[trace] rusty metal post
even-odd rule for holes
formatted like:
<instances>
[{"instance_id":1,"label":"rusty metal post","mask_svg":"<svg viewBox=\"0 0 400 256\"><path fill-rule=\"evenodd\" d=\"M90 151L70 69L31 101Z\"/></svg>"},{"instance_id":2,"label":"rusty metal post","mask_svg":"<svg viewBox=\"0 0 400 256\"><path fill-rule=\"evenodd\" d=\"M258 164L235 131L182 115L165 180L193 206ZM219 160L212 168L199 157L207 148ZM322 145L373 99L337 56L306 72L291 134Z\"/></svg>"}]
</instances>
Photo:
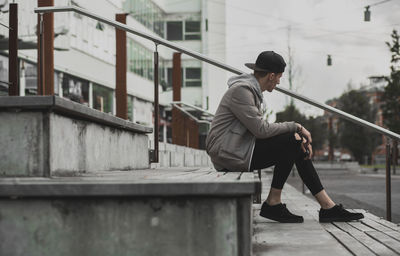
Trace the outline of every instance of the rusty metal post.
<instances>
[{"instance_id":1,"label":"rusty metal post","mask_svg":"<svg viewBox=\"0 0 400 256\"><path fill-rule=\"evenodd\" d=\"M159 80L159 70L158 72L159 64L159 58L157 48L157 43L155 47L154 58L154 159L153 163L154 162L159 162L159 111Z\"/></svg>"},{"instance_id":2,"label":"rusty metal post","mask_svg":"<svg viewBox=\"0 0 400 256\"><path fill-rule=\"evenodd\" d=\"M388 137L386 137L386 219L389 221L391 221L391 175L390 171L391 167L390 168L391 162L391 155L390 138Z\"/></svg>"},{"instance_id":3,"label":"rusty metal post","mask_svg":"<svg viewBox=\"0 0 400 256\"><path fill-rule=\"evenodd\" d=\"M393 150L392 154L393 160L393 175L396 175L396 168L398 156L398 142L395 138L393 141Z\"/></svg>"},{"instance_id":4,"label":"rusty metal post","mask_svg":"<svg viewBox=\"0 0 400 256\"><path fill-rule=\"evenodd\" d=\"M38 24L39 28L38 39L39 44L38 45L38 95L54 95L54 13L45 13L42 18L38 14ZM38 0L38 7L54 6L54 0Z\"/></svg>"},{"instance_id":5,"label":"rusty metal post","mask_svg":"<svg viewBox=\"0 0 400 256\"><path fill-rule=\"evenodd\" d=\"M43 66L44 62L43 53L43 14L41 13L38 18L38 40L37 69L37 95L43 95L44 87L44 79Z\"/></svg>"},{"instance_id":6,"label":"rusty metal post","mask_svg":"<svg viewBox=\"0 0 400 256\"><path fill-rule=\"evenodd\" d=\"M18 72L19 74L18 61L18 4L12 2L9 6L9 27L10 25L9 32L9 96L17 96L19 95Z\"/></svg>"},{"instance_id":7,"label":"rusty metal post","mask_svg":"<svg viewBox=\"0 0 400 256\"><path fill-rule=\"evenodd\" d=\"M173 55L173 72L172 76L173 90L173 101L181 101L182 74L181 69L181 53L175 52ZM182 137L186 135L181 133L186 131L181 129L183 124L182 115L179 110L173 107L172 112L172 144L182 145Z\"/></svg>"},{"instance_id":8,"label":"rusty metal post","mask_svg":"<svg viewBox=\"0 0 400 256\"><path fill-rule=\"evenodd\" d=\"M126 32L122 30L115 28L116 34L116 91L115 89L116 97L116 116L124 119L128 119L127 98L127 84L126 80L127 72L127 49ZM126 18L127 14L116 14L116 21L121 23L126 24Z\"/></svg>"},{"instance_id":9,"label":"rusty metal post","mask_svg":"<svg viewBox=\"0 0 400 256\"><path fill-rule=\"evenodd\" d=\"M329 136L328 141L329 145L328 146L328 161L333 162L334 160L334 151L332 143L333 129L333 124L332 115L329 114L328 123Z\"/></svg>"}]
</instances>

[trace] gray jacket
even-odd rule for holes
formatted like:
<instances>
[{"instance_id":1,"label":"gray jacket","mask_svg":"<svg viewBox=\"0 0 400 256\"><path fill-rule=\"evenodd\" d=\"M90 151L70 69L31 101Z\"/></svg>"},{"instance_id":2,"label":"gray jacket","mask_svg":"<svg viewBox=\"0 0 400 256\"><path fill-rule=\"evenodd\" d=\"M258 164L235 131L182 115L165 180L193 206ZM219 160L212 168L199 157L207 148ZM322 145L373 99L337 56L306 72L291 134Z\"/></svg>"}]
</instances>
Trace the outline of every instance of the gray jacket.
<instances>
[{"instance_id":1,"label":"gray jacket","mask_svg":"<svg viewBox=\"0 0 400 256\"><path fill-rule=\"evenodd\" d=\"M253 74L243 74L241 75L232 77L228 81L229 88L224 95L219 105L214 118L212 122L210 130L206 140L206 149L214 165L217 170L227 169L231 171L249 171L256 139L260 139L272 137L283 133L296 131L296 126L294 122L270 123L263 119L263 113L262 109L263 97L259 84Z\"/></svg>"}]
</instances>

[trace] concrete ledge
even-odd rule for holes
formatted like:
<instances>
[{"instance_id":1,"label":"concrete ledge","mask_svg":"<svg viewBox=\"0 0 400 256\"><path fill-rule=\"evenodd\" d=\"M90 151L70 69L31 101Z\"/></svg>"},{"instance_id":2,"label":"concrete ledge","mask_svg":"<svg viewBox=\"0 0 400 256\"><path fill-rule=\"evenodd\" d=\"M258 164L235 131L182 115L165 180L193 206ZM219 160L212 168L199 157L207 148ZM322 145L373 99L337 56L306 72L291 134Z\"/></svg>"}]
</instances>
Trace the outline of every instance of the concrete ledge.
<instances>
[{"instance_id":1,"label":"concrete ledge","mask_svg":"<svg viewBox=\"0 0 400 256\"><path fill-rule=\"evenodd\" d=\"M9 110L16 111L22 111L45 110L62 114L70 117L82 119L88 121L97 122L97 123L114 127L139 133L152 133L153 128L137 124L97 110L93 109L81 104L56 96L25 96L21 97L17 96L0 96L0 111L5 111Z\"/></svg>"},{"instance_id":2,"label":"concrete ledge","mask_svg":"<svg viewBox=\"0 0 400 256\"><path fill-rule=\"evenodd\" d=\"M0 255L27 256L59 256L82 255L88 256L133 255L147 256L160 255L180 255L201 256L205 255L234 256L250 255L251 251L239 252L243 244L249 242L242 239L243 232L237 224L241 222L242 215L237 208L241 201L249 202L248 198L221 198L198 197L194 198L124 198L112 199L108 198L50 199L0 199L0 238ZM250 231L251 226L245 228ZM248 209L249 215L252 209Z\"/></svg>"},{"instance_id":3,"label":"concrete ledge","mask_svg":"<svg viewBox=\"0 0 400 256\"><path fill-rule=\"evenodd\" d=\"M0 236L3 240L0 244L0 255L30 255L34 256L61 255L85 255L89 256L116 255L139 255L143 256L162 255L182 255L201 256L205 255L234 256L251 255L252 213L252 197L260 183L252 173L221 173L209 168L199 169L176 168L164 169L86 174L80 177L38 178L0 178Z\"/></svg>"},{"instance_id":4,"label":"concrete ledge","mask_svg":"<svg viewBox=\"0 0 400 256\"><path fill-rule=\"evenodd\" d=\"M13 97L0 97L0 119L2 123L0 127L0 148L5 149L0 151L0 176L40 176L49 177L55 174L60 175L69 175L81 172L93 172L127 169L138 169L149 168L148 137L146 133L151 132L151 128L136 124L90 108L74 102L53 96Z\"/></svg>"},{"instance_id":5,"label":"concrete ledge","mask_svg":"<svg viewBox=\"0 0 400 256\"><path fill-rule=\"evenodd\" d=\"M175 196L241 196L245 195L250 196L256 194L259 190L261 186L259 180L255 179L253 173L221 173L211 169L207 169L196 171L162 171L155 172L151 170L143 171L133 171L111 172L111 174L103 176L95 175L87 175L83 177L30 178L2 178L0 181L0 197L97 197L130 196L134 197L151 196L160 196L164 197Z\"/></svg>"},{"instance_id":6,"label":"concrete ledge","mask_svg":"<svg viewBox=\"0 0 400 256\"><path fill-rule=\"evenodd\" d=\"M165 143L160 142L159 151L159 167L177 167L181 166L190 167L197 167L201 166L203 167L208 166L212 167L211 161L208 155L205 150L202 150L190 148L173 144Z\"/></svg>"}]
</instances>

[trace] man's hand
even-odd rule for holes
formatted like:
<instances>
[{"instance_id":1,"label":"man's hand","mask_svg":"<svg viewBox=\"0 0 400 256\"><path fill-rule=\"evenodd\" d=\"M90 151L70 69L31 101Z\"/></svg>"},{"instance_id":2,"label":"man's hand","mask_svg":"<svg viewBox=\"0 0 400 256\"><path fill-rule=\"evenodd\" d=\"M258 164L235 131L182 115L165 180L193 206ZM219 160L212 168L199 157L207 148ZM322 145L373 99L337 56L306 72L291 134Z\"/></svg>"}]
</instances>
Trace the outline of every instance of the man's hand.
<instances>
[{"instance_id":1,"label":"man's hand","mask_svg":"<svg viewBox=\"0 0 400 256\"><path fill-rule=\"evenodd\" d=\"M309 153L307 157L303 158L306 160L308 160L312 158L313 154L312 145L307 143L305 139L303 137L303 143L302 141L301 147L304 153L305 151L306 153L306 149L308 149Z\"/></svg>"},{"instance_id":2,"label":"man's hand","mask_svg":"<svg viewBox=\"0 0 400 256\"><path fill-rule=\"evenodd\" d=\"M303 139L301 145L303 152L309 151L308 157L305 158L305 160L311 159L313 155L312 146L311 147L312 140L311 133L306 129L299 124L297 122L296 124L298 127L299 133L300 131L303 136ZM295 133L296 140L301 140L301 136L297 133Z\"/></svg>"}]
</instances>

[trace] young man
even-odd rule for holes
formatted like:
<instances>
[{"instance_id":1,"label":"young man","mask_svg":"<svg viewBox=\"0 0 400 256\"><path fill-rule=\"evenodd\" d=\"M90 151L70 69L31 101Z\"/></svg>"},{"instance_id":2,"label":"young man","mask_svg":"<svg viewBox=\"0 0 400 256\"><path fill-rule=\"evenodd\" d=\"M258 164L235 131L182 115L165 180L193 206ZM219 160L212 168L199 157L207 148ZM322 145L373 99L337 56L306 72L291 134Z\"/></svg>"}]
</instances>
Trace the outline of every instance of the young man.
<instances>
[{"instance_id":1,"label":"young man","mask_svg":"<svg viewBox=\"0 0 400 256\"><path fill-rule=\"evenodd\" d=\"M283 57L272 51L264 51L258 57L255 64L244 64L249 68L254 70L254 74L244 74L230 78L228 82L229 88L222 99L214 117L206 142L207 151L217 171L249 171L275 166L270 192L260 211L261 216L280 222L292 223L297 222L303 222L303 217L290 213L285 204L281 204L281 195L282 189L294 164L295 164L302 179L315 197L321 207L319 217L319 222L344 221L357 220L365 217L360 213L350 213L340 205L336 205L328 195L321 184L319 177L311 161L312 153L312 138L310 132L300 124L293 122L269 123L263 119L263 97L262 92L266 91L271 92L280 81L286 65Z\"/></svg>"}]
</instances>

